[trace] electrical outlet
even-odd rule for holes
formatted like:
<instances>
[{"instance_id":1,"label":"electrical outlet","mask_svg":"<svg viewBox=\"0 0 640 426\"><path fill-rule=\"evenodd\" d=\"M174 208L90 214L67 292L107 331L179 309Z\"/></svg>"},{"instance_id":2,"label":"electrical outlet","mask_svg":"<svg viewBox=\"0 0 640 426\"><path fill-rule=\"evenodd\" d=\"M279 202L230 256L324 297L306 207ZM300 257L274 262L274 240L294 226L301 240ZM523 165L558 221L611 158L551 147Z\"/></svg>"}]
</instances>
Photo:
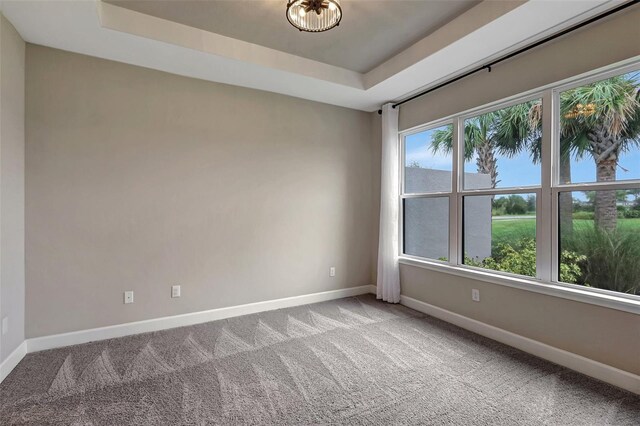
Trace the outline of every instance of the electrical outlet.
<instances>
[{"instance_id":1,"label":"electrical outlet","mask_svg":"<svg viewBox=\"0 0 640 426\"><path fill-rule=\"evenodd\" d=\"M129 304L134 303L134 292L132 291L125 291L124 294L124 302L125 304Z\"/></svg>"},{"instance_id":2,"label":"electrical outlet","mask_svg":"<svg viewBox=\"0 0 640 426\"><path fill-rule=\"evenodd\" d=\"M171 297L173 298L177 298L181 297L181 286L179 285L174 285L173 287L172 285Z\"/></svg>"},{"instance_id":3,"label":"electrical outlet","mask_svg":"<svg viewBox=\"0 0 640 426\"><path fill-rule=\"evenodd\" d=\"M330 277L335 277L336 273L336 269L335 267L331 267L330 270Z\"/></svg>"},{"instance_id":4,"label":"electrical outlet","mask_svg":"<svg viewBox=\"0 0 640 426\"><path fill-rule=\"evenodd\" d=\"M478 289L472 289L472 300L476 302L480 302L480 294Z\"/></svg>"},{"instance_id":5,"label":"electrical outlet","mask_svg":"<svg viewBox=\"0 0 640 426\"><path fill-rule=\"evenodd\" d=\"M2 335L4 335L8 333L9 329L9 319L8 317L4 317L3 319L2 317Z\"/></svg>"}]
</instances>

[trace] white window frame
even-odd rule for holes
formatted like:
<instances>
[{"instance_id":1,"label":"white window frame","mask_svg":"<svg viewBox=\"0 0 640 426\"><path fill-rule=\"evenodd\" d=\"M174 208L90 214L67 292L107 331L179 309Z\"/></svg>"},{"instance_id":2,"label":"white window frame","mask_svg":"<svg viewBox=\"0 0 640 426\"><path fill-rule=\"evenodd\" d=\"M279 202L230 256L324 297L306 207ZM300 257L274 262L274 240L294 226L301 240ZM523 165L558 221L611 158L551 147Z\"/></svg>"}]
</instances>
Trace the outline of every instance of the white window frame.
<instances>
[{"instance_id":1,"label":"white window frame","mask_svg":"<svg viewBox=\"0 0 640 426\"><path fill-rule=\"evenodd\" d=\"M457 162L458 183L458 216L459 228L457 264L463 265L464 256L463 227L464 216L463 205L463 198L467 196L524 194L535 194L536 198L536 251L537 259L543 256L541 245L538 241L541 237L546 242L544 229L550 229L548 223L542 223L538 214L541 209L540 199L543 190L542 183L542 164L541 168L540 184L488 189L464 189L464 156L460 155ZM456 142L459 152L464 148L464 124L466 120L491 112L528 102L541 99L543 103L543 114L545 110L543 92L537 92L524 96L518 96L508 101L477 109L458 116L459 124L458 138ZM536 277L527 277L533 279L545 279L540 274L541 269L537 263L536 272ZM492 271L498 274L517 277L523 276L503 271ZM465 265L467 267L476 270L487 270L487 269ZM543 128L543 147L545 133Z\"/></svg>"},{"instance_id":2,"label":"white window frame","mask_svg":"<svg viewBox=\"0 0 640 426\"><path fill-rule=\"evenodd\" d=\"M414 128L409 131L399 133L400 149L400 168L399 166L400 174L399 221L399 240L398 248L400 256L416 260L427 259L422 257L412 255L404 254L404 200L414 198L449 198L449 223L450 235L454 226L452 226L451 217L452 208L455 208L453 195L456 182L456 176L455 171L452 171L451 191L439 191L419 193L405 193L405 157L406 153L405 146L405 139L409 136L438 128L450 125L454 126L452 135L454 142L456 139L456 129L453 120L449 119L439 120ZM441 264L447 264L451 262L452 250L453 245L450 238L448 245L449 257L449 261L444 261L436 259L428 259L429 261ZM453 143L452 158L452 163L456 153L456 147Z\"/></svg>"},{"instance_id":3,"label":"white window frame","mask_svg":"<svg viewBox=\"0 0 640 426\"><path fill-rule=\"evenodd\" d=\"M560 282L558 277L559 263L559 214L558 197L560 192L611 189L623 189L640 188L640 179L619 181L612 183L591 183L559 184L559 167L560 133L558 116L560 93L593 82L640 69L640 56L598 70L475 108L399 132L401 147L399 159L400 178L399 217L399 259L400 263L479 280L629 312L640 314L640 296ZM464 121L482 114L537 99L542 99L543 107L541 169L540 185L490 189L464 190L464 156L460 154L464 143ZM463 196L479 195L520 194L536 194L536 224L537 274L536 278L469 266L462 263ZM404 194L405 137L441 126L453 123L452 176L452 192L439 192L419 194ZM404 254L403 209L405 198L445 197L449 196L449 261L442 261Z\"/></svg>"}]
</instances>

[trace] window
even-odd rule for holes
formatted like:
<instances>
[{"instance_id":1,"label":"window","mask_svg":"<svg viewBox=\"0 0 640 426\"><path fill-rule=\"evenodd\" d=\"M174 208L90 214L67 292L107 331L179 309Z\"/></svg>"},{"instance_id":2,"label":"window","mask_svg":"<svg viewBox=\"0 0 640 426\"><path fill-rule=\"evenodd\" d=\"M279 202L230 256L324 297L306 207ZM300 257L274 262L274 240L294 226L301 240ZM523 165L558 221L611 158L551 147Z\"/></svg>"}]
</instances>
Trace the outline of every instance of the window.
<instances>
[{"instance_id":1,"label":"window","mask_svg":"<svg viewBox=\"0 0 640 426\"><path fill-rule=\"evenodd\" d=\"M542 99L538 99L523 103L478 115L464 120L464 189L489 189L528 186L539 186L541 182L540 157L542 106Z\"/></svg>"},{"instance_id":2,"label":"window","mask_svg":"<svg viewBox=\"0 0 640 426\"><path fill-rule=\"evenodd\" d=\"M594 293L611 291L640 301L640 71L636 65L560 87L548 89L518 101L455 116L448 121L403 134L402 233L402 256L423 258L472 269L481 268L495 273L521 276L547 283L586 289Z\"/></svg>"},{"instance_id":3,"label":"window","mask_svg":"<svg viewBox=\"0 0 640 426\"><path fill-rule=\"evenodd\" d=\"M638 200L640 192L640 72L635 70L576 86L559 92L559 114L555 118L559 125L559 175L557 192L558 202L559 242L558 279L564 282L640 296L640 204Z\"/></svg>"},{"instance_id":4,"label":"window","mask_svg":"<svg viewBox=\"0 0 640 426\"><path fill-rule=\"evenodd\" d=\"M444 261L449 260L449 210L453 176L452 136L453 128L451 124L435 126L413 134L407 135L404 140L404 151L403 188L406 196L403 200L403 254Z\"/></svg>"},{"instance_id":5,"label":"window","mask_svg":"<svg viewBox=\"0 0 640 426\"><path fill-rule=\"evenodd\" d=\"M462 247L463 251L462 264L504 272L536 277L536 192L523 192L518 188L527 187L539 191L541 179L540 157L542 108L542 99L535 99L464 119L464 165L462 198L463 228Z\"/></svg>"},{"instance_id":6,"label":"window","mask_svg":"<svg viewBox=\"0 0 640 426\"><path fill-rule=\"evenodd\" d=\"M630 294L640 295L640 187L632 189L620 190L573 191L565 193L572 202L560 204L559 217L567 216L567 220L560 222L560 239L559 279L564 282ZM613 204L613 210L606 206Z\"/></svg>"},{"instance_id":7,"label":"window","mask_svg":"<svg viewBox=\"0 0 640 426\"><path fill-rule=\"evenodd\" d=\"M440 192L451 192L452 184L452 147L451 143L452 125L448 124L410 135L405 138L404 153L404 183L405 193L414 194Z\"/></svg>"},{"instance_id":8,"label":"window","mask_svg":"<svg viewBox=\"0 0 640 426\"><path fill-rule=\"evenodd\" d=\"M608 78L560 92L559 96L560 108L558 120L560 124L560 143L561 155L560 183L615 182L625 180L640 180L640 98L637 93L640 88L640 70Z\"/></svg>"},{"instance_id":9,"label":"window","mask_svg":"<svg viewBox=\"0 0 640 426\"><path fill-rule=\"evenodd\" d=\"M466 265L532 277L536 277L536 193L524 194L465 196L463 200L464 221L463 244L464 256L463 263Z\"/></svg>"},{"instance_id":10,"label":"window","mask_svg":"<svg viewBox=\"0 0 640 426\"><path fill-rule=\"evenodd\" d=\"M449 242L449 197L432 197L430 198L409 198L404 200L403 218L404 224L404 254L439 260L448 260Z\"/></svg>"}]
</instances>

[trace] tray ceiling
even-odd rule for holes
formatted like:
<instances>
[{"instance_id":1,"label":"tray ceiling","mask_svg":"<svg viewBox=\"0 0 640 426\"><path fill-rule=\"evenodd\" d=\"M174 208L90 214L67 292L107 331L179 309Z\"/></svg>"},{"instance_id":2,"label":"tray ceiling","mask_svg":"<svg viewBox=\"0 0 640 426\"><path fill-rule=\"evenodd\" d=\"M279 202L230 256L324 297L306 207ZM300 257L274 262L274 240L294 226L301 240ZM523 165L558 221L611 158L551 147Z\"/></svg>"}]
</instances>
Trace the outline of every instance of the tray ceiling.
<instances>
[{"instance_id":1,"label":"tray ceiling","mask_svg":"<svg viewBox=\"0 0 640 426\"><path fill-rule=\"evenodd\" d=\"M475 0L424 1L372 0L346 0L342 2L343 20L339 26L327 32L316 34L300 32L291 26L285 18L286 0L197 0L106 0L110 3L153 16L292 54L361 73L367 72L449 22L481 1Z\"/></svg>"}]
</instances>

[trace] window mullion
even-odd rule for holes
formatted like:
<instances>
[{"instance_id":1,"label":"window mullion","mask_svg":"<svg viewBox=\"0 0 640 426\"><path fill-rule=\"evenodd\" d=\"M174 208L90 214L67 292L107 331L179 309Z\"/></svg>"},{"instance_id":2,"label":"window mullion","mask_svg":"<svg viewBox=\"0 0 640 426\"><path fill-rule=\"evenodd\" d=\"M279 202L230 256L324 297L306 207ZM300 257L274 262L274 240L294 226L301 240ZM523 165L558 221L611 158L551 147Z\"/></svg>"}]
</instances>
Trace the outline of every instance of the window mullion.
<instances>
[{"instance_id":1,"label":"window mullion","mask_svg":"<svg viewBox=\"0 0 640 426\"><path fill-rule=\"evenodd\" d=\"M550 197L551 195L551 203L549 209L551 216L551 282L559 282L560 252L559 231L559 194L555 189L560 183L560 95L558 90L550 90L551 94L551 123L551 168L552 166Z\"/></svg>"},{"instance_id":2,"label":"window mullion","mask_svg":"<svg viewBox=\"0 0 640 426\"><path fill-rule=\"evenodd\" d=\"M555 181L557 156L555 154L560 151L556 149L556 134L555 113L556 107L552 90L548 90L543 93L542 128L541 164L541 190L537 205L537 221L536 228L537 250L537 278L550 282L554 274L554 268L558 262L553 260L558 256L553 244L554 227L556 222L554 213L551 188Z\"/></svg>"},{"instance_id":3,"label":"window mullion","mask_svg":"<svg viewBox=\"0 0 640 426\"><path fill-rule=\"evenodd\" d=\"M461 252L461 218L462 216L458 193L460 191L463 168L461 149L464 141L462 140L464 133L462 127L464 122L458 117L453 118L452 139L452 156L453 160L452 171L452 191L449 200L449 229L449 259L450 263L455 264L462 263Z\"/></svg>"}]
</instances>

